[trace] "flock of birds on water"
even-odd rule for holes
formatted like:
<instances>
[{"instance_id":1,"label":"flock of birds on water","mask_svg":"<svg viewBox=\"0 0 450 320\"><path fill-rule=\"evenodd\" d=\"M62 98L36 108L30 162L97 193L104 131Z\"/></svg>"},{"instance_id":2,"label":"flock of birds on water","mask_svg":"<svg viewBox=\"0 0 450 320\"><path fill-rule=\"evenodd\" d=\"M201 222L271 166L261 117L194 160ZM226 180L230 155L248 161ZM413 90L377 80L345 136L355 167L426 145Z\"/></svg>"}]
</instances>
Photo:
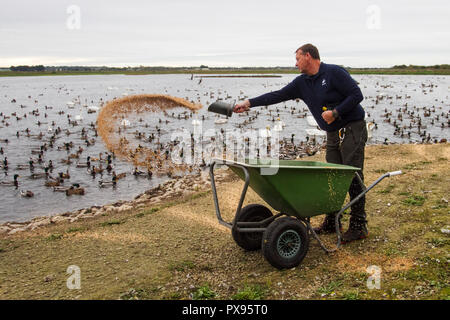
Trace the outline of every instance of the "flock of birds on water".
<instances>
[{"instance_id":1,"label":"flock of birds on water","mask_svg":"<svg viewBox=\"0 0 450 320\"><path fill-rule=\"evenodd\" d=\"M97 188L118 188L119 180L130 174L150 180L156 174L157 166L148 165L147 170L141 170L136 166L132 172L116 172L116 155L112 152L106 151L93 154L89 149L98 142L97 126L95 122L87 123L81 114L73 115L71 109L86 107L87 113L96 113L105 102L101 97L99 101L90 100L91 107L86 100L82 102L80 97L66 103L67 110L57 111L58 121L45 121L54 107L40 105L38 97L27 96L32 106L17 103L16 99L12 98L8 107L12 112L0 112L0 127L19 126L20 122L33 117L35 126L16 131L15 136L0 137L0 145L1 169L5 176L0 182L0 186L19 188L22 197L34 197L34 190L27 190L27 179L42 180L42 187L52 188L54 192L64 192L67 196L84 195L87 191L86 185L71 181L70 168L79 168L81 173L91 176L94 182L98 177ZM380 122L391 125L395 136L406 138L416 137L418 143L447 143L446 138L432 136L428 129L432 127L448 130L450 123L448 108L444 99L427 106L417 106L408 94L401 95L379 95L366 97L364 104L370 137L372 131L377 130ZM227 123L228 119L216 117L212 114L201 115L184 109L172 111L166 111L151 115L154 119L158 118L156 126L150 130L148 124L136 125L131 125L129 121L121 123L118 132L123 134L125 139L138 141L140 148L145 143L151 146L152 150L160 155L159 159L171 161L168 157L178 142L163 141L162 136L170 133L169 124L188 120L194 127L202 120L210 120L215 117L215 126L224 134L223 125ZM234 127L241 130L252 127L263 116L267 122L267 137L270 137L270 130L282 132L287 125L280 118L306 118L310 113L305 106L297 101L289 105L256 108L244 113L235 115ZM315 154L323 145L316 136L307 136L305 140L297 141L293 132L289 137L283 137L280 141L280 159L294 159ZM32 148L23 152L29 152L29 159L27 163L12 163L4 149L5 145L14 145L16 139L29 139L32 143ZM216 100L227 100L233 98L224 90L202 93L211 103ZM420 87L424 95L433 91L435 85L431 83L422 83ZM47 157L48 150L58 151L59 158ZM373 109L382 110L381 116L376 119L372 116ZM202 158L202 164L195 166L195 170L208 165L207 161ZM238 101L247 98L243 91L239 91ZM78 132L70 131L79 126L83 127ZM391 85L375 84L381 88L386 88ZM221 140L221 144L226 152L226 142ZM197 92L198 100L201 93L200 88ZM389 139L385 138L383 143L390 143ZM66 170L61 170L61 165L66 165ZM191 165L187 171L193 172ZM171 177L170 169L166 174ZM267 145L269 153L271 146ZM100 107L94 106L96 102ZM249 140L245 140L248 146Z\"/></svg>"}]
</instances>

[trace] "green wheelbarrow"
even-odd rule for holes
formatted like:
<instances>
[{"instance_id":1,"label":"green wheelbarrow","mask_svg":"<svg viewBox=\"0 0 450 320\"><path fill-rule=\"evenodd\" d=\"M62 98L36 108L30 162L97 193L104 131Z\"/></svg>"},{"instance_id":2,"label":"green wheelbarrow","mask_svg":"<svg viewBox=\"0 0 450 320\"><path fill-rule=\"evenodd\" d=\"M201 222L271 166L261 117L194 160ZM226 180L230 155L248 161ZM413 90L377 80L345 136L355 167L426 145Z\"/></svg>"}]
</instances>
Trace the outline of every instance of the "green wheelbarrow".
<instances>
[{"instance_id":1,"label":"green wheelbarrow","mask_svg":"<svg viewBox=\"0 0 450 320\"><path fill-rule=\"evenodd\" d=\"M306 255L309 247L310 236L314 237L319 243L322 249L328 253L336 251L341 245L341 236L338 221L343 212L386 177L397 175L402 171L389 172L381 176L367 188L358 173L359 168L343 165L313 161L291 160L273 160L270 164L266 161L246 159L236 161L217 159L212 159L210 166L210 176L216 213L219 223L231 229L233 238L238 245L244 249L250 251L261 249L264 256L271 265L279 269L291 268L299 265ZM224 221L221 215L214 176L214 169L216 165L226 165L245 182L233 221L229 222ZM335 248L330 249L325 246L313 229L310 223L310 218L322 214L337 214L336 225L337 242ZM260 204L252 204L242 207L247 190L249 186L278 213L274 215L270 209ZM342 206L351 183L355 175L364 191L347 204Z\"/></svg>"}]
</instances>

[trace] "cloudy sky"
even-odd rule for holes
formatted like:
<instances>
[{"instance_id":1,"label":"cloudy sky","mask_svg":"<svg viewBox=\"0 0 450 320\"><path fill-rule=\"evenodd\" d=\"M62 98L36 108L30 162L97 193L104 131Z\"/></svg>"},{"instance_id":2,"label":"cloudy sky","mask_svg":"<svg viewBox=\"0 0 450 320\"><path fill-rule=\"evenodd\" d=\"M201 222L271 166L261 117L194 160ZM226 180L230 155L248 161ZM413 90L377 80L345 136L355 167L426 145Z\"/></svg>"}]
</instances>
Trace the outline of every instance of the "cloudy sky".
<instances>
[{"instance_id":1,"label":"cloudy sky","mask_svg":"<svg viewBox=\"0 0 450 320\"><path fill-rule=\"evenodd\" d=\"M202 64L210 66L294 66L294 51L304 43L314 43L319 49L322 61L354 67L386 67L398 64L413 64L428 65L450 63L450 5L448 0L372 0L350 0L346 1L316 0L280 0L272 1L240 0L130 0L126 1L106 0L15 0L3 2L0 14L0 67L25 64L63 65L152 66L198 66Z\"/></svg>"}]
</instances>

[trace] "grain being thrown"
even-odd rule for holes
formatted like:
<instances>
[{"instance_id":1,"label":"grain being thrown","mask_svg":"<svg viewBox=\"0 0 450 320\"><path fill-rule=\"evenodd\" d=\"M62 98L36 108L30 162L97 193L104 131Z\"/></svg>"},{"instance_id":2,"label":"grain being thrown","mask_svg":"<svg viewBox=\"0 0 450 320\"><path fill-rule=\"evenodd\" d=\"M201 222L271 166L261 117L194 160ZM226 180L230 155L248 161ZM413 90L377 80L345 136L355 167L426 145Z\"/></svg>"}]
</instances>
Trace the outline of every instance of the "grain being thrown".
<instances>
[{"instance_id":1,"label":"grain being thrown","mask_svg":"<svg viewBox=\"0 0 450 320\"><path fill-rule=\"evenodd\" d=\"M192 111L196 111L203 107L199 104L195 104L184 99L167 95L155 94L145 94L141 95L135 95L109 101L102 109L99 114L97 119L98 131L108 150L124 160L132 162L136 166L144 167L150 170L156 169L160 173L169 171L166 159L162 158L159 151L143 146L136 141L127 139L124 134L130 123L128 119L131 115L141 115L147 113L165 112L165 110L180 107L186 108ZM178 169L186 169L178 165ZM173 168L173 163L170 167Z\"/></svg>"}]
</instances>

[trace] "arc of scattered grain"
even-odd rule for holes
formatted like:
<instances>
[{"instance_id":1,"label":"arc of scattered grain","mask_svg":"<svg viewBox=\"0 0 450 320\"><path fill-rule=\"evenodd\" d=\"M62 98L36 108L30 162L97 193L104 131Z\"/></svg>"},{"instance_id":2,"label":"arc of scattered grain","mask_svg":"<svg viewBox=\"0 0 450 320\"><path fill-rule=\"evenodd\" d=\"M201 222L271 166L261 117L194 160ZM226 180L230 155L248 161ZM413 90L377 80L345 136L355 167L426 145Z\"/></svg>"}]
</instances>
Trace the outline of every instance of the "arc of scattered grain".
<instances>
[{"instance_id":1,"label":"arc of scattered grain","mask_svg":"<svg viewBox=\"0 0 450 320\"><path fill-rule=\"evenodd\" d=\"M143 94L141 95L134 95L112 100L106 103L98 114L97 122L98 134L100 135L109 151L114 153L121 158L132 162L136 166L142 166L147 167L150 161L158 159L157 153L149 148L143 148L139 150L139 154L133 154L129 147L129 143L116 136L115 131L117 123L117 119L123 118L128 114L132 112L136 113L151 112L155 112L178 107L184 107L193 111L199 110L202 106L199 104L195 104L184 99L167 95L155 94ZM163 161L159 161L159 166Z\"/></svg>"}]
</instances>

